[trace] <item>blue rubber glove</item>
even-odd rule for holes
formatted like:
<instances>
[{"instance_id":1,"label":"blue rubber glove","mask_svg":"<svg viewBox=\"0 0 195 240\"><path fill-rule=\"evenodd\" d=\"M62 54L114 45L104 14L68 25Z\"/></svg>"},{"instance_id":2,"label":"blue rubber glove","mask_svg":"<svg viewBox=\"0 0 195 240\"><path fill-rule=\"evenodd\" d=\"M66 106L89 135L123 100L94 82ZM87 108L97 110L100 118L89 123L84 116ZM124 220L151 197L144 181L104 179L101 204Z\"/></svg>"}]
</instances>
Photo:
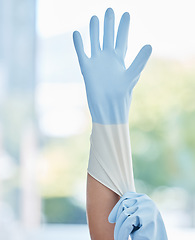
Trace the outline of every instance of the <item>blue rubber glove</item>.
<instances>
[{"instance_id":1,"label":"blue rubber glove","mask_svg":"<svg viewBox=\"0 0 195 240\"><path fill-rule=\"evenodd\" d=\"M90 23L91 54L91 58L88 58L85 53L81 36L79 32L75 31L73 34L73 39L79 62L85 83L88 103L93 122L103 124L119 124L128 123L129 110L131 101L132 91L139 78L142 71L151 53L152 49L150 45L146 45L142 48L133 62L127 70L125 66L124 61L127 48L130 17L126 11L123 15L119 24L115 47L114 44L114 13L112 9L108 8L105 14L104 25L103 49L100 48L99 37L99 19L95 16L92 17Z\"/></svg>"},{"instance_id":2,"label":"blue rubber glove","mask_svg":"<svg viewBox=\"0 0 195 240\"><path fill-rule=\"evenodd\" d=\"M168 240L164 224L160 213L157 207L153 201L146 195L133 192L126 192L122 197L115 206L111 212L108 218L110 223L116 223L114 233L114 240L128 240L130 234L132 240Z\"/></svg>"}]
</instances>

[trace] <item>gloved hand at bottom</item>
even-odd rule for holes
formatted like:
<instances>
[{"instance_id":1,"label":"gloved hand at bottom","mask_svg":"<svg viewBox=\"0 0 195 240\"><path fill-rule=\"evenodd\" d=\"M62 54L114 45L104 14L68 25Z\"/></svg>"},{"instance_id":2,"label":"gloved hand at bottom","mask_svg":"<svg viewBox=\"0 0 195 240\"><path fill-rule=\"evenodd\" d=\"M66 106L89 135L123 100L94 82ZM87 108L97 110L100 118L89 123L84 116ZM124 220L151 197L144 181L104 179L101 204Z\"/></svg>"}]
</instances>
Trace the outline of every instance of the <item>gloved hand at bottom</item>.
<instances>
[{"instance_id":1,"label":"gloved hand at bottom","mask_svg":"<svg viewBox=\"0 0 195 240\"><path fill-rule=\"evenodd\" d=\"M167 236L166 231L163 220L159 211L157 207L153 201L145 194L141 194L133 192L126 192L117 203L109 215L108 219L110 223L116 223L114 233L114 240L128 240L130 234L132 240L168 240Z\"/></svg>"}]
</instances>

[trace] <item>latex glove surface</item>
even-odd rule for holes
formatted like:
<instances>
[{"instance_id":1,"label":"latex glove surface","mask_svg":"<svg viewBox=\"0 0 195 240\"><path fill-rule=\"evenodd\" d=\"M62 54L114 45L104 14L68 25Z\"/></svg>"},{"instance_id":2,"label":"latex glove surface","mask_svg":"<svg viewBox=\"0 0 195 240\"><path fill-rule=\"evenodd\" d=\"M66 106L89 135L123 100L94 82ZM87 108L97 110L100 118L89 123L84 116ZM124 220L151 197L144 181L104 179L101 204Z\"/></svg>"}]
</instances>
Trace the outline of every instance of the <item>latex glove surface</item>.
<instances>
[{"instance_id":1,"label":"latex glove surface","mask_svg":"<svg viewBox=\"0 0 195 240\"><path fill-rule=\"evenodd\" d=\"M79 32L75 31L73 34L73 39L79 62L85 83L88 103L93 122L103 124L112 124L127 123L131 99L132 91L139 78L142 71L150 55L152 50L150 45L146 45L142 48L133 62L127 70L125 66L124 59L126 54L127 46L130 17L128 12L124 13L119 24L115 47L114 44L114 11L110 8L105 12L104 27L103 49L100 48L99 37L99 19L95 16L92 17L90 23L91 56L91 58L88 58L85 53L81 36Z\"/></svg>"},{"instance_id":2,"label":"latex glove surface","mask_svg":"<svg viewBox=\"0 0 195 240\"><path fill-rule=\"evenodd\" d=\"M140 194L133 192L126 192L123 196L118 202L113 209L110 214L108 219L110 223L116 223L114 233L114 240L128 240L130 234L132 240L168 240L165 228L160 212L155 204L148 196L144 194Z\"/></svg>"}]
</instances>

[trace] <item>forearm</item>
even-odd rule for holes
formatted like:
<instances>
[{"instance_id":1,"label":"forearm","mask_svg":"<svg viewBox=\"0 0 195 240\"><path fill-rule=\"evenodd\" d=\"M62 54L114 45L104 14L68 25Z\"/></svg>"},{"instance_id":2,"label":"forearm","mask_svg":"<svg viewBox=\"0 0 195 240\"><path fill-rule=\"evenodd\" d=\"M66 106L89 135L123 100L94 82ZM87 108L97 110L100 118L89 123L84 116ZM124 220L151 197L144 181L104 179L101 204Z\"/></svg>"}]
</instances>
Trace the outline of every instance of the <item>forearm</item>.
<instances>
[{"instance_id":1,"label":"forearm","mask_svg":"<svg viewBox=\"0 0 195 240\"><path fill-rule=\"evenodd\" d=\"M108 222L108 217L111 211L120 198L117 194L105 186L88 174L87 179L87 216L88 222L91 238L93 240L113 240L114 238L114 227L115 225Z\"/></svg>"},{"instance_id":2,"label":"forearm","mask_svg":"<svg viewBox=\"0 0 195 240\"><path fill-rule=\"evenodd\" d=\"M108 125L104 125L93 123L91 138L90 137L91 145L88 170L87 187L87 211L88 221L91 237L92 240L114 240L114 224L110 224L108 221L108 217L112 209L124 193L128 191L135 191L132 164L129 132L128 124Z\"/></svg>"}]
</instances>

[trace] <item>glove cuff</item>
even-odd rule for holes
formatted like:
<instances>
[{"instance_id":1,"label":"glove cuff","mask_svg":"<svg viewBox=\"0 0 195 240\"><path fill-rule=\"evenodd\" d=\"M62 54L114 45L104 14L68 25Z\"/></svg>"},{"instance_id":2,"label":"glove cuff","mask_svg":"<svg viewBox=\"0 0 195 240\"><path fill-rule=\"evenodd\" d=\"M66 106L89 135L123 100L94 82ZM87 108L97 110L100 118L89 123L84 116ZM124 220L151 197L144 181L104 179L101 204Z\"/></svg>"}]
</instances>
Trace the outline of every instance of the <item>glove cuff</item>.
<instances>
[{"instance_id":1,"label":"glove cuff","mask_svg":"<svg viewBox=\"0 0 195 240\"><path fill-rule=\"evenodd\" d=\"M126 192L131 191L135 191L133 172L131 153L130 143L129 128L128 124L106 125L101 124L97 123L93 123L91 136L90 139L91 146L90 147L90 152L88 169L88 173L97 180L107 187L121 196Z\"/></svg>"}]
</instances>

